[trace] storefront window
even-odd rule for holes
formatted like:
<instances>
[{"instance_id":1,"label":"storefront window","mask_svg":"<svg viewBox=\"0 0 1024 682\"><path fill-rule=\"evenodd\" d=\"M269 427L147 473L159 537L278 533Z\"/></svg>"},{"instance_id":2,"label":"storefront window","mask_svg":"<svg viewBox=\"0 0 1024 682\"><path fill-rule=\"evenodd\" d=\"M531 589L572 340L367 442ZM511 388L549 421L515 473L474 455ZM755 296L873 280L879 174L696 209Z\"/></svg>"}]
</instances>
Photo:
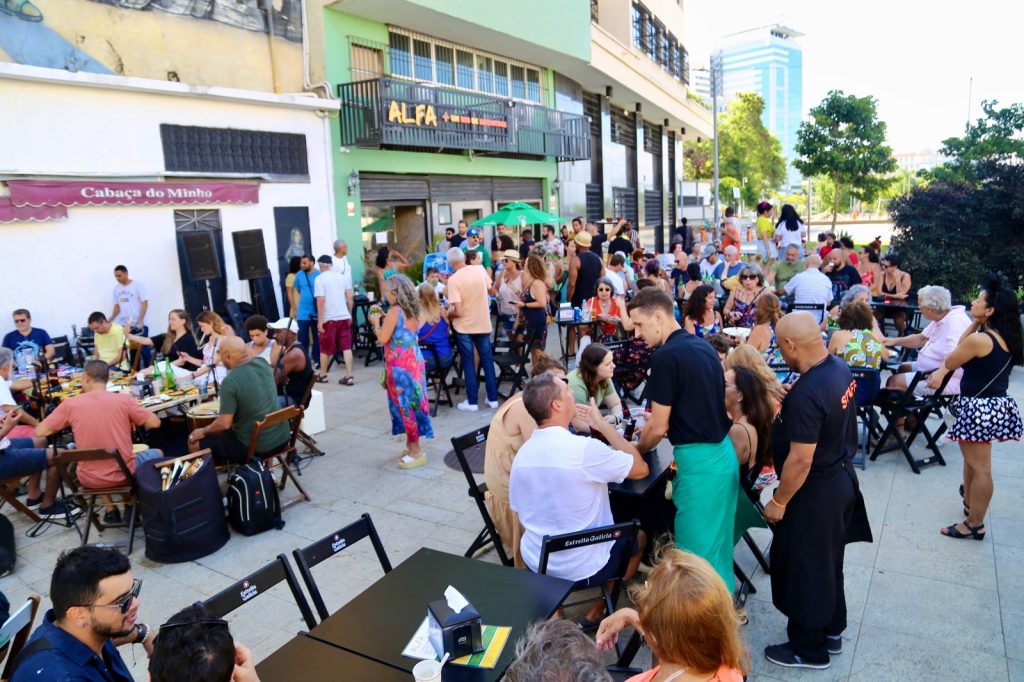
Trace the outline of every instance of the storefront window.
<instances>
[{"instance_id":1,"label":"storefront window","mask_svg":"<svg viewBox=\"0 0 1024 682\"><path fill-rule=\"evenodd\" d=\"M412 263L421 261L426 251L427 243L425 206L422 202L408 201L410 202L363 202L361 208L361 223L363 247L368 269L371 273L375 257L379 249L385 246L392 250L398 250ZM406 274L418 282L421 278L423 273L409 270Z\"/></svg>"},{"instance_id":2,"label":"storefront window","mask_svg":"<svg viewBox=\"0 0 1024 682\"><path fill-rule=\"evenodd\" d=\"M399 34L391 33L389 37L390 47L390 64L391 72L395 75L404 76L408 77L412 75L412 68L409 44L410 40L409 37Z\"/></svg>"},{"instance_id":3,"label":"storefront window","mask_svg":"<svg viewBox=\"0 0 1024 682\"><path fill-rule=\"evenodd\" d=\"M436 70L436 79L438 83L446 85L455 85L454 72L454 52L452 48L441 46L435 46Z\"/></svg>"}]
</instances>

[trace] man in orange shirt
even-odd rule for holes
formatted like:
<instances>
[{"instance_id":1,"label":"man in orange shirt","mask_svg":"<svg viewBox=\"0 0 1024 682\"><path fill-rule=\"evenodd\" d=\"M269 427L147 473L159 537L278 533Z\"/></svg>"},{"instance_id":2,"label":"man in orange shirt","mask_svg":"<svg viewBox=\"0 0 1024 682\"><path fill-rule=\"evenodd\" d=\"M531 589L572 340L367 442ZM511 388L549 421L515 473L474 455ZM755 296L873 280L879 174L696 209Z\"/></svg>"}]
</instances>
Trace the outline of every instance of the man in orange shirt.
<instances>
[{"instance_id":1,"label":"man in orange shirt","mask_svg":"<svg viewBox=\"0 0 1024 682\"><path fill-rule=\"evenodd\" d=\"M484 370L488 408L498 408L498 397L491 342L492 327L488 294L492 281L482 265L466 265L465 253L461 249L453 248L447 252L448 260L454 272L447 281L448 317L452 322L462 363L467 395L467 400L458 404L457 409L473 412L478 411L479 394L474 349Z\"/></svg>"},{"instance_id":2,"label":"man in orange shirt","mask_svg":"<svg viewBox=\"0 0 1024 682\"><path fill-rule=\"evenodd\" d=\"M160 417L142 407L130 394L108 392L106 388L109 377L109 364L100 360L93 360L85 364L81 381L83 392L61 403L36 429L36 436L48 436L71 426L77 449L95 449L116 450L134 475L137 464L164 456L160 450L151 449L135 454L132 442L132 425L152 429L160 427ZM79 463L77 470L78 480L87 488L118 486L125 483L120 467L112 460ZM109 497L104 497L106 512L102 522L114 524L121 522L120 512Z\"/></svg>"}]
</instances>

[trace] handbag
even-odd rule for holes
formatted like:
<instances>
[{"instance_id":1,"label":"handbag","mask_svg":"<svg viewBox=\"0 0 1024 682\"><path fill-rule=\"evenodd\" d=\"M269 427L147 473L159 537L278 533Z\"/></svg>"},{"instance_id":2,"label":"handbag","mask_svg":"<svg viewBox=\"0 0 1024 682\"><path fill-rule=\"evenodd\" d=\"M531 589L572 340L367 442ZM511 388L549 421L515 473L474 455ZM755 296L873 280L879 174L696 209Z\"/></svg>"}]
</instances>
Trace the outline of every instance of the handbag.
<instances>
[{"instance_id":1,"label":"handbag","mask_svg":"<svg viewBox=\"0 0 1024 682\"><path fill-rule=\"evenodd\" d=\"M962 413L957 401L953 401L949 405L943 416L943 420L950 429ZM1002 374L1010 363L1013 357L1009 358L1000 371L993 375L989 382L973 396L970 398L976 398L986 391L996 378Z\"/></svg>"}]
</instances>

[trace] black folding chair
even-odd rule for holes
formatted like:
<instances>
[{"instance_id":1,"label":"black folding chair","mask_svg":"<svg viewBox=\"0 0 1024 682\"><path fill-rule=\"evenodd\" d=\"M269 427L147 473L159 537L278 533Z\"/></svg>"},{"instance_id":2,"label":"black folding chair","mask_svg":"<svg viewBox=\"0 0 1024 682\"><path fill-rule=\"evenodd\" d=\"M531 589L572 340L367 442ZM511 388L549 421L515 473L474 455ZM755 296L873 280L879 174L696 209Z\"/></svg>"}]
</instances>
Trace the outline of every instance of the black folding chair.
<instances>
[{"instance_id":1,"label":"black folding chair","mask_svg":"<svg viewBox=\"0 0 1024 682\"><path fill-rule=\"evenodd\" d=\"M543 536L538 568L538 574L546 574L550 555L560 552L605 543L611 543L623 538L627 540L635 540L640 528L640 523L637 518L632 521L552 536L547 535ZM601 592L599 596L561 604L561 608L577 606L598 601L603 601L608 614L613 613L625 576L632 552L623 552L620 563L610 581L614 587L609 591L607 582L597 586L573 588L572 592L599 587ZM617 652L621 655L623 650L617 643Z\"/></svg>"},{"instance_id":2,"label":"black folding chair","mask_svg":"<svg viewBox=\"0 0 1024 682\"><path fill-rule=\"evenodd\" d=\"M789 306L789 312L804 311L809 312L814 315L819 323L824 320L828 310L828 304L818 304L794 303Z\"/></svg>"},{"instance_id":3,"label":"black folding chair","mask_svg":"<svg viewBox=\"0 0 1024 682\"><path fill-rule=\"evenodd\" d=\"M316 621L302 592L285 554L279 554L276 559L210 598L200 603L213 618L221 618L259 597L281 582L286 582L308 628L316 627Z\"/></svg>"},{"instance_id":4,"label":"black folding chair","mask_svg":"<svg viewBox=\"0 0 1024 682\"><path fill-rule=\"evenodd\" d=\"M915 474L919 474L922 467L937 463L945 467L945 461L938 448L937 440L945 432L945 424L933 435L925 423L930 414L941 412L942 406L946 404L945 399L941 394L954 373L948 373L934 395L926 396L917 396L914 391L917 386L928 378L932 372L917 371L906 391L900 391L888 389L880 390L874 404L880 409L886 425L870 457L871 462L875 460L879 455L900 449ZM927 441L926 446L933 455L916 460L910 450L910 445L917 436L923 433ZM899 422L909 417L914 418L917 422L905 440L900 431ZM891 444L886 443L890 437L895 441Z\"/></svg>"},{"instance_id":5,"label":"black folding chair","mask_svg":"<svg viewBox=\"0 0 1024 682\"><path fill-rule=\"evenodd\" d=\"M850 461L864 471L871 446L871 439L879 436L881 430L874 405L880 389L881 382L879 370L865 367L849 367L857 386L856 395L856 416L861 425L861 441L859 449L859 455Z\"/></svg>"},{"instance_id":6,"label":"black folding chair","mask_svg":"<svg viewBox=\"0 0 1024 682\"><path fill-rule=\"evenodd\" d=\"M525 340L515 340L511 343L507 352L495 353L493 357L494 362L499 371L496 380L499 398L503 401L521 389L530 376L527 369L531 356L531 350L537 342L538 334L534 331L530 331L526 336ZM507 395L501 393L500 389L503 382L511 382L511 388Z\"/></svg>"},{"instance_id":7,"label":"black folding chair","mask_svg":"<svg viewBox=\"0 0 1024 682\"><path fill-rule=\"evenodd\" d=\"M485 503L485 497L487 490L486 483L477 483L474 474L469 465L465 452L471 448L486 443L489 430L489 425L463 435L451 438L452 446L464 474L469 485L468 494L475 501L484 523L484 527L479 533L465 553L465 557L471 557L480 550L492 543L502 563L507 566L512 566L513 562L506 553L502 540L495 526Z\"/></svg>"},{"instance_id":8,"label":"black folding chair","mask_svg":"<svg viewBox=\"0 0 1024 682\"><path fill-rule=\"evenodd\" d=\"M385 574L392 570L392 566L369 514L364 512L358 520L326 536L304 548L293 550L293 556L321 621L330 615L311 571L313 567L330 558L364 538L369 538Z\"/></svg>"},{"instance_id":9,"label":"black folding chair","mask_svg":"<svg viewBox=\"0 0 1024 682\"><path fill-rule=\"evenodd\" d=\"M434 344L430 343L420 344L421 351L425 357L433 357L434 368L426 373L427 385L433 385L435 393L431 410L431 417L436 416L439 406L443 402L446 406L454 407L451 391L452 386L448 382L448 376L454 365L454 357L458 353L453 351L453 357L447 364L443 364Z\"/></svg>"}]
</instances>

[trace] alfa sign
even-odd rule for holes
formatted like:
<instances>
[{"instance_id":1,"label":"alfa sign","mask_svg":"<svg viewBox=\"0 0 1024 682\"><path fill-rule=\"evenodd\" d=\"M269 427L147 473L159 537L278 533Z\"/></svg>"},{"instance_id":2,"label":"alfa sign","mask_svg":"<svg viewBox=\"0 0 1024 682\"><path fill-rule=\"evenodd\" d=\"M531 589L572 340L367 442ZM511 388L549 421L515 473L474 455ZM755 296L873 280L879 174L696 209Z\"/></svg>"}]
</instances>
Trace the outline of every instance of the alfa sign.
<instances>
[{"instance_id":1,"label":"alfa sign","mask_svg":"<svg viewBox=\"0 0 1024 682\"><path fill-rule=\"evenodd\" d=\"M387 119L388 123L404 125L413 125L417 127L449 127L445 124L454 124L475 126L487 128L507 129L508 123L506 119L482 117L470 112L465 112L444 108L439 118L434 104L415 104L391 100L388 106Z\"/></svg>"}]
</instances>

